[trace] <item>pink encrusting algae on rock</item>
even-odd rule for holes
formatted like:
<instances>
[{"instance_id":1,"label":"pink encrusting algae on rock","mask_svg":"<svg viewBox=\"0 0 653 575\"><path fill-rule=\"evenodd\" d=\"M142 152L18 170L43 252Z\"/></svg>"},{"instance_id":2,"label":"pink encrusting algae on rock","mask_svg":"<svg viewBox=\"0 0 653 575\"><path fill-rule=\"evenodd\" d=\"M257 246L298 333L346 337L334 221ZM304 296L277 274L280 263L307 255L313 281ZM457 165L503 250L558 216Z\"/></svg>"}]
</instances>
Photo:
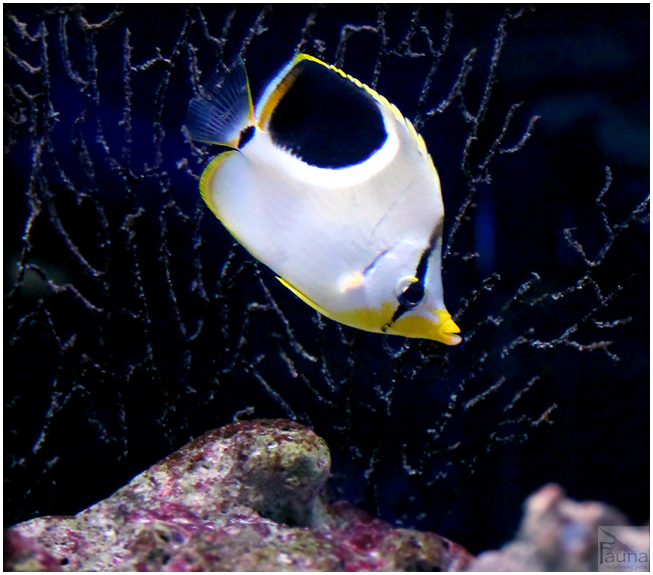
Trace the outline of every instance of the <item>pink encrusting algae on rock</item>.
<instances>
[{"instance_id":1,"label":"pink encrusting algae on rock","mask_svg":"<svg viewBox=\"0 0 653 575\"><path fill-rule=\"evenodd\" d=\"M288 420L255 420L235 423L203 435L139 475L112 496L71 517L40 517L15 526L5 532L5 568L9 570L58 571L263 571L292 570L365 571L464 570L473 558L463 547L433 533L396 528L344 502L328 504L321 495L330 473L330 454L326 443L307 427Z\"/></svg>"}]
</instances>

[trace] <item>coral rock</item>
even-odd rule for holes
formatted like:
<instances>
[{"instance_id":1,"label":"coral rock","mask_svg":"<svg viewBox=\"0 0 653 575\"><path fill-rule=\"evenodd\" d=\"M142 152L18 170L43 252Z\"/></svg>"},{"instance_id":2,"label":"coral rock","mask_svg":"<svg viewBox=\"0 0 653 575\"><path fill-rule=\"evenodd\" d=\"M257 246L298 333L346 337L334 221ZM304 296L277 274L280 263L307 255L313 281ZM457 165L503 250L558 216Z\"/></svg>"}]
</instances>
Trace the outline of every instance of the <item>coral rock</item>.
<instances>
[{"instance_id":1,"label":"coral rock","mask_svg":"<svg viewBox=\"0 0 653 575\"><path fill-rule=\"evenodd\" d=\"M525 505L525 513L515 540L498 551L491 551L483 553L467 567L469 571L598 571L598 526L627 526L626 518L616 510L609 506L598 502L576 502L566 498L563 490L558 485L548 484L528 498ZM638 538L647 540L642 546L648 549L649 532L647 528L629 528L637 532Z\"/></svg>"},{"instance_id":2,"label":"coral rock","mask_svg":"<svg viewBox=\"0 0 653 575\"><path fill-rule=\"evenodd\" d=\"M5 534L5 568L10 570L73 571L176 571L371 570L394 571L417 570L463 570L473 558L465 549L433 533L396 528L343 502L328 504L321 496L330 472L330 455L326 443L308 428L288 420L257 420L237 423L206 433L138 476L112 496L72 517L53 516L34 519L9 528Z\"/></svg>"}]
</instances>

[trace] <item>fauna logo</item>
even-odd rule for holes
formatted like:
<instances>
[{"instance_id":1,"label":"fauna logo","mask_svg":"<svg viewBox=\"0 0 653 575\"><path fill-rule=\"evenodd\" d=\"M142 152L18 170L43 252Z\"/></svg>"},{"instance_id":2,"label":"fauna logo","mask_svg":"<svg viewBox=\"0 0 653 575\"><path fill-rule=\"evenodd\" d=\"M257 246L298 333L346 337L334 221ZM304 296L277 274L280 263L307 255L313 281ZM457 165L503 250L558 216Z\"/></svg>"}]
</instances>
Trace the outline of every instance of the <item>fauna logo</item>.
<instances>
[{"instance_id":1,"label":"fauna logo","mask_svg":"<svg viewBox=\"0 0 653 575\"><path fill-rule=\"evenodd\" d=\"M614 572L637 571L648 572L650 568L649 556L650 552L648 538L644 541L638 534L638 531L628 527L615 526L598 527L598 572Z\"/></svg>"}]
</instances>

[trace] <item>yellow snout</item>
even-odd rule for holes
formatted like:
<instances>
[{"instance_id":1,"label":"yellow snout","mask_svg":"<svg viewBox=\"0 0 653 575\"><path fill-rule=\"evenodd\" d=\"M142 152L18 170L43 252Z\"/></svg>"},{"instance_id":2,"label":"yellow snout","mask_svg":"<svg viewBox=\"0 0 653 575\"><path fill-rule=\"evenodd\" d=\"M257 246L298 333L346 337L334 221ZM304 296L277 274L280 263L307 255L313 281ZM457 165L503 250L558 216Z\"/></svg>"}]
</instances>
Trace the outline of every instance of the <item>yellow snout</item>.
<instances>
[{"instance_id":1,"label":"yellow snout","mask_svg":"<svg viewBox=\"0 0 653 575\"><path fill-rule=\"evenodd\" d=\"M387 332L408 337L431 339L449 345L458 345L463 339L458 334L461 330L452 319L450 314L445 310L441 310L433 308L432 310L436 318L436 322L420 316L406 315L399 318Z\"/></svg>"}]
</instances>

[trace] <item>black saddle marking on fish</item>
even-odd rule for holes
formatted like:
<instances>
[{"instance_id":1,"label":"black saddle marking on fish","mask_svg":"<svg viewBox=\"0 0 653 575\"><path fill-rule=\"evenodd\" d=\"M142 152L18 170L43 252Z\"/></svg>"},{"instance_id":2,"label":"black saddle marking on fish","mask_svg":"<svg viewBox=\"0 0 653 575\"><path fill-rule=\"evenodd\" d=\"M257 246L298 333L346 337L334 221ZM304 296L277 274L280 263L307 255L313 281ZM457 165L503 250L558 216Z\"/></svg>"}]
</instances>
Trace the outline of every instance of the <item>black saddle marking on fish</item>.
<instances>
[{"instance_id":1,"label":"black saddle marking on fish","mask_svg":"<svg viewBox=\"0 0 653 575\"><path fill-rule=\"evenodd\" d=\"M319 63L304 59L293 68L291 84L271 113L269 131L273 142L280 147L288 150L308 164L323 168L342 168L363 162L383 145L388 137L378 103L367 91L328 67Z\"/></svg>"}]
</instances>

